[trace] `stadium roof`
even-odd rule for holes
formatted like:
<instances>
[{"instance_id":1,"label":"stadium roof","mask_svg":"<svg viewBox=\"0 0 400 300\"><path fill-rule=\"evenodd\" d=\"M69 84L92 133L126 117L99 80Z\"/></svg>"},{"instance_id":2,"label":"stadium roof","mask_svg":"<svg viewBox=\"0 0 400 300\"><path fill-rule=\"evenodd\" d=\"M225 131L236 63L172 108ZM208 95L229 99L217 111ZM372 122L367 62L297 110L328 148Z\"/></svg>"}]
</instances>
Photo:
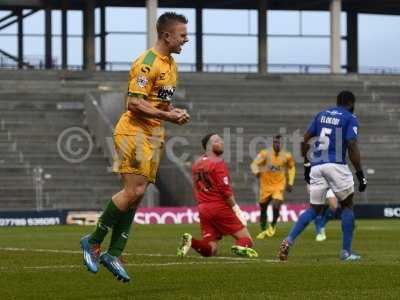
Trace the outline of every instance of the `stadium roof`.
<instances>
[{"instance_id":1,"label":"stadium roof","mask_svg":"<svg viewBox=\"0 0 400 300\"><path fill-rule=\"evenodd\" d=\"M200 4L202 8L225 9L257 9L259 0L169 0L159 0L158 7L194 8ZM345 11L350 10L362 13L377 14L387 14L400 15L400 1L396 0L342 0L342 9ZM39 9L45 7L47 3L51 3L52 7L56 9L61 7L63 2L68 3L68 9L82 9L88 0L70 0L66 1L60 0L2 0L0 3L0 9L10 9L18 7L29 8L35 8ZM316 10L320 11L329 9L330 0L268 0L268 9L275 10ZM100 0L95 3L102 3L106 6L135 7L145 7L145 0L135 0L131 1L121 0Z\"/></svg>"}]
</instances>

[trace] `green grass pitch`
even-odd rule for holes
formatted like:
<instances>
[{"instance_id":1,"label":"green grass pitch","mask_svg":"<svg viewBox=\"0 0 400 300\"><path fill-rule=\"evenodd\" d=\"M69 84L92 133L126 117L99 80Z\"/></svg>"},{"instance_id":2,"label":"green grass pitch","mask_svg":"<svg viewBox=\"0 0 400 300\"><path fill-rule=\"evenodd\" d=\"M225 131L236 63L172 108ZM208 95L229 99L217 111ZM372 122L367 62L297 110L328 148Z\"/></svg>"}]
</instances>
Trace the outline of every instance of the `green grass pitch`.
<instances>
[{"instance_id":1,"label":"green grass pitch","mask_svg":"<svg viewBox=\"0 0 400 300\"><path fill-rule=\"evenodd\" d=\"M219 257L205 259L192 252L183 260L175 257L176 249L180 235L186 231L199 236L198 225L134 225L127 248L127 269L133 280L127 284L120 283L103 267L97 275L89 274L82 264L82 258L79 246L79 240L82 235L91 231L93 227L64 226L50 227L0 228L0 299L197 299L400 299L400 235L399 221L373 221L358 221L355 236L354 247L363 257L363 261L356 263L343 263L338 259L341 242L340 222L329 222L327 229L327 241L319 243L314 241L314 226L309 226L291 250L288 263L276 262L276 254L280 242L288 232L291 224L278 224L277 235L272 238L255 242L255 248L259 253L259 258L247 260L233 257L229 250L233 240L227 236L220 244ZM258 230L258 226L251 224L250 229L254 237Z\"/></svg>"}]
</instances>

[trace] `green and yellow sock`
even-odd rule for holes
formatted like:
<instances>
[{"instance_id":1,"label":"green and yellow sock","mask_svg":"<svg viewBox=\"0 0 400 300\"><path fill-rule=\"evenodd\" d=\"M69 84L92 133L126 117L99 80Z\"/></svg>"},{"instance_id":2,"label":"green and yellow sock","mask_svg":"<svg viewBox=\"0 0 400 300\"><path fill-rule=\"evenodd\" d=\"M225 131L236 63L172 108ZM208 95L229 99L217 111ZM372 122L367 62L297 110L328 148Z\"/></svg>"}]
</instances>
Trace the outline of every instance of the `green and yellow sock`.
<instances>
[{"instance_id":1,"label":"green and yellow sock","mask_svg":"<svg viewBox=\"0 0 400 300\"><path fill-rule=\"evenodd\" d=\"M113 256L120 257L127 243L129 234L134 217L135 213L135 209L131 209L125 213L120 219L118 223L114 225L110 244L109 248L108 253Z\"/></svg>"},{"instance_id":2,"label":"green and yellow sock","mask_svg":"<svg viewBox=\"0 0 400 300\"><path fill-rule=\"evenodd\" d=\"M119 210L116 206L112 200L110 200L98 221L95 230L90 236L89 242L92 244L100 244L102 243L110 228L117 224L121 218L125 213Z\"/></svg>"}]
</instances>

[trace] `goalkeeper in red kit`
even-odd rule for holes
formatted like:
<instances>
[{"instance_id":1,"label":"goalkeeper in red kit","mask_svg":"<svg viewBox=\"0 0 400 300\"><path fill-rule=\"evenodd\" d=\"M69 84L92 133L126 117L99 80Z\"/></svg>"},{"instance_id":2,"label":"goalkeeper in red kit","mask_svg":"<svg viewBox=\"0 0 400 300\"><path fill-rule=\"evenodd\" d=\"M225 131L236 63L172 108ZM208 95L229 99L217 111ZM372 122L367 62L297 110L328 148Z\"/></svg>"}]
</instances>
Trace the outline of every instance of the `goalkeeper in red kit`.
<instances>
[{"instance_id":1,"label":"goalkeeper in red kit","mask_svg":"<svg viewBox=\"0 0 400 300\"><path fill-rule=\"evenodd\" d=\"M198 204L199 217L202 236L201 240L195 239L191 234L187 233L183 234L180 246L177 251L177 257L184 257L188 252L192 248L201 255L205 257L215 256L217 252L217 246L218 242L223 236L230 235L236 240L235 244L231 248L232 253L244 257L258 257L256 250L252 249L253 241L246 227L247 223L242 212L236 202L232 191L228 169L222 157L224 149L223 141L219 135L213 133L207 135L202 139L202 143L205 153L193 164L192 168L193 186L194 194Z\"/></svg>"}]
</instances>

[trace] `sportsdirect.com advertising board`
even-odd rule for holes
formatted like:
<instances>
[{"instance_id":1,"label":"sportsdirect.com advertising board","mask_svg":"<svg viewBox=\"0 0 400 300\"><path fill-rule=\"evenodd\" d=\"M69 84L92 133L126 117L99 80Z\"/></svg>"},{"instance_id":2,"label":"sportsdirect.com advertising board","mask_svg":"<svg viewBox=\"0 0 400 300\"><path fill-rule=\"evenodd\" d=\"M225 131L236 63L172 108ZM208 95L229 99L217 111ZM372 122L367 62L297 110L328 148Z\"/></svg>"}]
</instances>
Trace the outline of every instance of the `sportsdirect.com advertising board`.
<instances>
[{"instance_id":1,"label":"sportsdirect.com advertising board","mask_svg":"<svg viewBox=\"0 0 400 300\"><path fill-rule=\"evenodd\" d=\"M81 225L95 225L102 211L81 211L59 210L38 211L27 211L0 212L0 227L9 226L41 226L70 224ZM149 208L140 208L137 212L135 216L134 222L138 224L190 224L199 222L198 212L196 207L153 207ZM378 205L373 204L369 205L357 205L355 208L356 217L360 219L400 219L400 205ZM297 221L298 217L308 206L307 204L290 204L286 205L282 205L279 222ZM257 205L243 205L241 207L247 219L248 223L257 223L259 218L259 209ZM272 212L267 215L272 216ZM273 209L269 206L269 210Z\"/></svg>"},{"instance_id":2,"label":"sportsdirect.com advertising board","mask_svg":"<svg viewBox=\"0 0 400 300\"><path fill-rule=\"evenodd\" d=\"M135 216L134 222L138 224L190 224L199 222L199 217L197 208L193 207L153 207L151 208L140 208L137 212ZM96 222L101 212L88 211L86 212L70 211L67 216L66 224L94 225ZM281 215L280 219L282 222L297 221L299 215L307 206L303 204L296 204L292 205L283 205L281 209ZM240 207L249 223L257 223L260 215L259 210L257 205L245 206L246 205ZM273 215L270 212L269 215Z\"/></svg>"}]
</instances>

